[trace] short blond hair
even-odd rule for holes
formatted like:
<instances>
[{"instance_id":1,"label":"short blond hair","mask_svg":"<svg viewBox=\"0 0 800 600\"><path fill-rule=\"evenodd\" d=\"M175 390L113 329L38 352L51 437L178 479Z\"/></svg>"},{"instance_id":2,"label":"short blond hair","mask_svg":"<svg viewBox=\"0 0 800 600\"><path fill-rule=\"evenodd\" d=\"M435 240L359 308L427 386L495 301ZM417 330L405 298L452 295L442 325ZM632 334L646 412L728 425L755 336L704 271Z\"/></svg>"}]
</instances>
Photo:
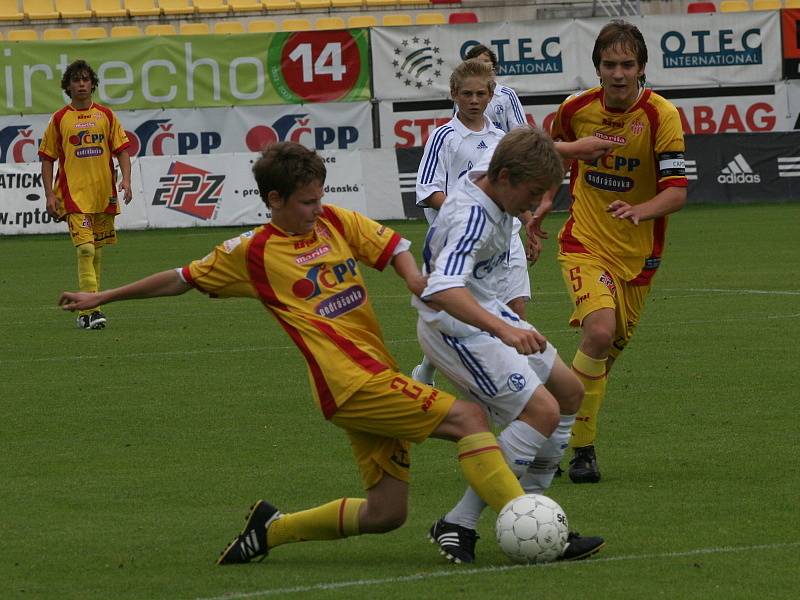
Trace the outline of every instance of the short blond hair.
<instances>
[{"instance_id":1,"label":"short blond hair","mask_svg":"<svg viewBox=\"0 0 800 600\"><path fill-rule=\"evenodd\" d=\"M490 94L494 92L495 85L494 76L494 72L491 66L479 60L471 59L462 62L452 71L450 78L450 91L452 98L457 95L463 83L467 78L473 77L486 78Z\"/></svg>"},{"instance_id":2,"label":"short blond hair","mask_svg":"<svg viewBox=\"0 0 800 600\"><path fill-rule=\"evenodd\" d=\"M513 185L532 180L540 181L547 188L560 184L564 176L563 160L559 154L551 137L541 129L527 126L514 129L503 137L495 149L487 171L488 180L495 183L502 169L508 169L510 183Z\"/></svg>"}]
</instances>

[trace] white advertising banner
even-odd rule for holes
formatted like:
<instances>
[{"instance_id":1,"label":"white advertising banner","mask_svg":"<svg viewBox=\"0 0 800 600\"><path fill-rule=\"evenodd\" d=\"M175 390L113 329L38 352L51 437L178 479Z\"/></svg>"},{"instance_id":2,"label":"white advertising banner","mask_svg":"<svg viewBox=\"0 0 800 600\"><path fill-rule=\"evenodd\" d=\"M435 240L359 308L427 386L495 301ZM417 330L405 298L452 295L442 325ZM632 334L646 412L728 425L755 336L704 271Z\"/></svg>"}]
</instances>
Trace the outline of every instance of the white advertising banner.
<instances>
[{"instance_id":1,"label":"white advertising banner","mask_svg":"<svg viewBox=\"0 0 800 600\"><path fill-rule=\"evenodd\" d=\"M257 151L266 144L278 141L294 141L317 150L343 150L373 147L371 108L370 102L353 102L301 105L241 106L222 108L121 111L116 112L131 141L130 155L135 156L192 155ZM0 117L0 163L19 163L37 161L38 146L51 115L13 115Z\"/></svg>"},{"instance_id":2,"label":"white advertising banner","mask_svg":"<svg viewBox=\"0 0 800 600\"><path fill-rule=\"evenodd\" d=\"M378 27L372 29L371 38L375 97L380 100L395 99L445 98L449 96L449 78L452 71L471 47L479 43L491 48L498 57L498 74L505 85L512 87L519 93L538 93L580 88L578 59L589 60L578 53L580 33L573 20L548 20L515 23L499 22L451 26L447 25L407 27Z\"/></svg>"},{"instance_id":3,"label":"white advertising banner","mask_svg":"<svg viewBox=\"0 0 800 600\"><path fill-rule=\"evenodd\" d=\"M118 229L168 228L206 226L250 226L267 222L271 216L260 198L252 172L252 167L259 154L249 152L186 156L145 156L132 162L132 184L134 199L129 205L124 205L116 223ZM405 219L400 192L397 164L394 149L375 150L319 151L327 167L324 202L359 211L375 219ZM39 163L0 165L0 235L32 233L67 233L66 224L52 221L46 212Z\"/></svg>"},{"instance_id":4,"label":"white advertising banner","mask_svg":"<svg viewBox=\"0 0 800 600\"><path fill-rule=\"evenodd\" d=\"M759 11L761 12L652 15L626 18L641 30L647 46L649 56L646 69L647 80L655 87L730 85L765 83L779 81L782 77L782 58L780 16L779 11ZM580 51L583 81L582 85L587 87L596 85L597 79L590 57L594 42L601 28L607 23L608 19L582 19L577 22L583 47ZM584 66L586 62L591 69L588 74Z\"/></svg>"},{"instance_id":5,"label":"white advertising banner","mask_svg":"<svg viewBox=\"0 0 800 600\"><path fill-rule=\"evenodd\" d=\"M449 96L449 75L469 49L478 42L491 48L498 56L498 77L502 83L515 89L519 95L569 91L594 86L598 80L592 60L592 50L599 31L610 20L606 18L484 23L480 24L374 28L371 35L375 97L379 100L395 100L445 98ZM697 15L650 15L627 18L643 32L648 49L647 80L656 87L734 85L775 82L781 79L781 43L780 16L778 10L747 13Z\"/></svg>"},{"instance_id":6,"label":"white advertising banner","mask_svg":"<svg viewBox=\"0 0 800 600\"><path fill-rule=\"evenodd\" d=\"M800 82L780 82L775 84L731 89L729 96L724 88L714 88L705 91L697 90L674 89L660 91L678 108L683 124L684 134L702 134L790 131L796 128L796 123L800 114ZM447 122L452 117L452 107L439 101L397 102L384 101L379 103L381 145L386 148L422 146L435 128ZM543 97L523 96L521 100L529 124L549 129L560 102L566 95L553 95Z\"/></svg>"}]
</instances>

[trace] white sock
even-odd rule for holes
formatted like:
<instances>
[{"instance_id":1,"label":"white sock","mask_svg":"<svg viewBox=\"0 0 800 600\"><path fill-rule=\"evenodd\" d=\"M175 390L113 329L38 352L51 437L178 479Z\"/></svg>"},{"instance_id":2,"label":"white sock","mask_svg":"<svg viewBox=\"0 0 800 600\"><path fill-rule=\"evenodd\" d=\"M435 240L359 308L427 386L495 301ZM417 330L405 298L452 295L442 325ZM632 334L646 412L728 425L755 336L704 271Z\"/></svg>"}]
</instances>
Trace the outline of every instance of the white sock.
<instances>
[{"instance_id":1,"label":"white sock","mask_svg":"<svg viewBox=\"0 0 800 600\"><path fill-rule=\"evenodd\" d=\"M523 421L516 420L506 427L498 437L498 442L511 469L518 478L526 474L526 469L533 463L538 451L547 440L545 436ZM468 488L460 501L444 517L445 521L463 526L475 530L481 513L486 505L472 489Z\"/></svg>"},{"instance_id":2,"label":"white sock","mask_svg":"<svg viewBox=\"0 0 800 600\"><path fill-rule=\"evenodd\" d=\"M571 428L575 421L575 414L567 415L562 414L558 426L549 439L541 447L534 460L519 481L526 493L543 494L545 490L549 488L558 466L562 459L569 442Z\"/></svg>"},{"instance_id":3,"label":"white sock","mask_svg":"<svg viewBox=\"0 0 800 600\"><path fill-rule=\"evenodd\" d=\"M435 372L435 368L427 356L423 356L422 362L418 366L418 370L416 374L419 381L426 383L433 381L434 376Z\"/></svg>"}]
</instances>

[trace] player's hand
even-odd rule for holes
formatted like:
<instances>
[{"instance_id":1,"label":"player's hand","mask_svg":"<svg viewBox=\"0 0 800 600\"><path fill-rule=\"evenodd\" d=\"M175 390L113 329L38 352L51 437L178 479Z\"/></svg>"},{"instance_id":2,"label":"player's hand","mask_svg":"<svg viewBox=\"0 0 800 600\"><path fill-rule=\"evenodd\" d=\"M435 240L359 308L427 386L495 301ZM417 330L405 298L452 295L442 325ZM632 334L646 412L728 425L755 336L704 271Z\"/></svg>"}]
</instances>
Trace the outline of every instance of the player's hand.
<instances>
[{"instance_id":1,"label":"player's hand","mask_svg":"<svg viewBox=\"0 0 800 600\"><path fill-rule=\"evenodd\" d=\"M67 311L84 310L94 308L100 304L97 293L89 292L63 292L57 304Z\"/></svg>"},{"instance_id":2,"label":"player's hand","mask_svg":"<svg viewBox=\"0 0 800 600\"><path fill-rule=\"evenodd\" d=\"M526 240L525 249L526 257L529 263L534 264L540 256L542 251L542 247L541 240L536 235L532 235L529 233Z\"/></svg>"},{"instance_id":3,"label":"player's hand","mask_svg":"<svg viewBox=\"0 0 800 600\"><path fill-rule=\"evenodd\" d=\"M133 197L130 182L131 181L123 179L120 183L119 187L119 191L125 192L123 197L126 205L130 203Z\"/></svg>"},{"instance_id":4,"label":"player's hand","mask_svg":"<svg viewBox=\"0 0 800 600\"><path fill-rule=\"evenodd\" d=\"M637 206L633 206L621 200L616 200L610 204L605 210L610 213L612 217L619 219L626 219L630 221L635 225L639 224L641 218Z\"/></svg>"},{"instance_id":5,"label":"player's hand","mask_svg":"<svg viewBox=\"0 0 800 600\"><path fill-rule=\"evenodd\" d=\"M547 339L537 331L519 328L507 325L498 335L502 342L509 346L514 347L519 354L528 355L545 351L547 344Z\"/></svg>"},{"instance_id":6,"label":"player's hand","mask_svg":"<svg viewBox=\"0 0 800 600\"><path fill-rule=\"evenodd\" d=\"M58 202L56 197L54 193L50 192L50 193L46 195L46 211L49 216L55 221L60 221L63 219L63 215L59 214L58 207Z\"/></svg>"}]
</instances>

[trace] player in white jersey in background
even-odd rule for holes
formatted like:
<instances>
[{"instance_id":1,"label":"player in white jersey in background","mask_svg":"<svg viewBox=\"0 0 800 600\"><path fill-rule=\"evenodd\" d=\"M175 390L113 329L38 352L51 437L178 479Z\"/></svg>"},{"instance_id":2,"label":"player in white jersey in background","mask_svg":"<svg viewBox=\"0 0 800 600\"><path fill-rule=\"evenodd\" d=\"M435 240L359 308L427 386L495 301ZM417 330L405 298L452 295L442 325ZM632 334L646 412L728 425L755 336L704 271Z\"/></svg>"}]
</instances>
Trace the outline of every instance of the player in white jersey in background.
<instances>
[{"instance_id":1,"label":"player in white jersey in background","mask_svg":"<svg viewBox=\"0 0 800 600\"><path fill-rule=\"evenodd\" d=\"M496 83L493 94L485 113L495 126L507 133L515 128L524 126L528 124L521 102L515 90L502 84ZM464 60L477 60L487 63L492 67L493 73L497 73L498 61L496 54L489 48L481 43L471 47L464 57Z\"/></svg>"},{"instance_id":2,"label":"player in white jersey in background","mask_svg":"<svg viewBox=\"0 0 800 600\"><path fill-rule=\"evenodd\" d=\"M527 493L541 493L548 487L567 446L570 430L583 397L583 386L545 337L511 310L502 298L514 218L523 211L534 210L546 192L563 179L562 157L549 136L540 130L525 128L512 131L499 144L491 157L485 157L466 177L443 206L427 237L423 254L429 279L421 297L411 300L419 312L417 335L425 355L467 396L480 403L496 423L504 428L497 438L509 464ZM474 562L477 522L485 505L470 488L458 504L430 528L430 537L451 562ZM603 539L571 533L561 559L574 560L592 555L604 545ZM562 148L562 154L574 151L586 159L601 157L608 149L589 137Z\"/></svg>"},{"instance_id":3,"label":"player in white jersey in background","mask_svg":"<svg viewBox=\"0 0 800 600\"><path fill-rule=\"evenodd\" d=\"M423 207L429 225L433 225L439 210L447 197L455 188L460 178L477 163L482 156L490 153L505 133L493 125L485 115L486 108L491 98L494 87L492 67L480 61L473 60L463 62L455 68L450 78L450 92L458 110L449 122L435 129L427 140L417 176L416 189L416 205ZM435 369L427 358L423 357L422 362L413 369L411 377L422 382L433 383ZM531 296L528 284L527 296Z\"/></svg>"}]
</instances>

